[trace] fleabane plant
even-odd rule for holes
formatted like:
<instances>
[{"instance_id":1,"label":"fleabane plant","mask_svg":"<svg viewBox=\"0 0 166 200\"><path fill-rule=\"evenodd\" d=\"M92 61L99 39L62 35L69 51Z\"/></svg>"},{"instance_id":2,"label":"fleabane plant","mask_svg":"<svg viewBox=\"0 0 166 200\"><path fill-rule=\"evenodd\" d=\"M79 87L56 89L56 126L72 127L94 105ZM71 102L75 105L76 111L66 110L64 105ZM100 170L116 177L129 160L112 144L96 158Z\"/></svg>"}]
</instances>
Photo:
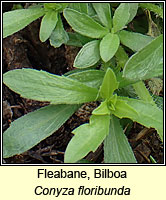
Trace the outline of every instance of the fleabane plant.
<instances>
[{"instance_id":1,"label":"fleabane plant","mask_svg":"<svg viewBox=\"0 0 166 200\"><path fill-rule=\"evenodd\" d=\"M55 75L44 71L40 71L32 69L19 69L10 71L4 74L3 81L9 88L22 96L22 97L41 101L47 101L51 104L26 115L12 122L10 127L3 133L3 154L4 158L25 152L56 131L59 127L63 125L68 118L84 103L97 101L101 104L92 112L89 122L80 126L73 131L74 136L69 143L66 149L64 160L67 163L73 163L77 162L86 156L89 152L94 151L104 142L104 163L136 163L136 159L120 124L120 119L127 118L139 123L146 127L155 129L163 141L163 112L156 104L143 82L144 80L162 75L163 71L163 36L161 35L155 38L136 33L121 30L133 19L137 11L138 3L123 3L116 9L112 18L111 11L109 3L92 3L95 15L88 11L88 4L84 3L79 6L73 4L64 10L64 15L68 22L76 32L92 39L84 45L76 57L74 62L74 66L83 70L77 70L62 76ZM137 97L120 95L119 91L126 88L128 86L133 88ZM105 67L101 70L97 70L93 68L85 69L96 64L101 59ZM135 53L129 58L120 43L127 46ZM108 62L116 55L119 66L113 66Z\"/></svg>"},{"instance_id":2,"label":"fleabane plant","mask_svg":"<svg viewBox=\"0 0 166 200\"><path fill-rule=\"evenodd\" d=\"M45 42L48 38L50 40L50 44L55 47L59 47L62 44L67 42L69 38L68 39L68 35L64 29L62 21L60 14L68 5L68 3L41 3L34 6L30 6L29 8L25 9L20 9L7 12L6 11L3 15L3 38L4 38L12 34L17 32L22 29L28 25L32 22L41 17L42 17L39 34L39 39L40 37L41 42Z\"/></svg>"},{"instance_id":3,"label":"fleabane plant","mask_svg":"<svg viewBox=\"0 0 166 200\"><path fill-rule=\"evenodd\" d=\"M98 64L99 63L104 64L109 62L114 57L123 60L121 64L120 69L124 67L126 61L128 60L127 55L122 46L123 45L127 47L133 51L133 52L137 52L150 43L151 43L154 38L153 37L138 33L124 30L127 26L134 18L136 16L139 5L138 3L121 3L114 12L113 15L109 3L92 3L93 13L89 10L88 4L82 3L79 8L74 6L70 6L63 11L64 16L75 32L84 36L90 39L90 41L85 43L77 55L74 61L74 67L81 69L89 68ZM161 63L155 70L158 71L158 75L162 75L163 68Z\"/></svg>"},{"instance_id":4,"label":"fleabane plant","mask_svg":"<svg viewBox=\"0 0 166 200\"><path fill-rule=\"evenodd\" d=\"M76 57L74 63L74 67L79 68L85 68L90 67L94 65L101 59L105 63L109 61L113 57L117 51L121 43L127 46L133 50L133 51L137 51L139 49L139 45L132 45L133 41L134 42L138 43L138 40L145 45L149 43L152 39L151 37L145 36L141 34L125 31L123 30L126 26L135 16L137 12L138 7L138 3L121 3L114 13L113 18L111 11L109 3L92 3L94 9L96 13L95 18L97 15L97 22L94 17L89 15L91 14L87 12L83 12L73 9L75 8L66 8L63 13L66 19L73 29L76 32L85 36L93 39L93 40L85 44L80 51Z\"/></svg>"},{"instance_id":5,"label":"fleabane plant","mask_svg":"<svg viewBox=\"0 0 166 200\"><path fill-rule=\"evenodd\" d=\"M4 76L4 83L11 89L18 93L23 97L43 101L50 101L51 105L45 107L26 115L12 123L9 129L4 133L3 140L3 153L4 157L9 157L16 154L24 152L46 137L50 135L62 125L79 107L81 103L98 100L101 101L100 106L93 111L89 124L82 125L73 131L74 136L69 143L65 155L65 163L73 163L78 161L88 154L91 151L95 151L101 143L105 140L105 162L119 163L136 163L135 157L119 123L119 118L129 118L147 127L154 127L160 134L162 139L162 111L155 105L145 101L141 100L117 96L116 91L119 86L116 76L112 69L108 68L104 76L101 86L97 90L93 75L99 76L98 71L94 70L89 71L77 76L62 77L44 72L31 69L20 69L7 72ZM107 145L112 148L110 153L107 152ZM83 83L79 81L80 77L84 77ZM55 104L61 104L60 106ZM112 137L108 139L107 137Z\"/></svg>"},{"instance_id":6,"label":"fleabane plant","mask_svg":"<svg viewBox=\"0 0 166 200\"><path fill-rule=\"evenodd\" d=\"M119 84L113 71L109 67L106 72L101 86L99 90L98 96L98 100L102 101L99 107L96 108L92 113L89 124L82 125L73 131L74 135L72 139L69 143L65 155L65 162L75 162L79 160L85 156L91 151L95 151L101 143L105 140L105 162L120 163L136 163L136 160L129 144L124 134L119 121L120 118L129 118L147 127L152 127L156 129L162 136L162 111L153 104L149 104L148 102L140 100L123 97L118 96L115 92L118 88ZM154 117L152 122L151 116Z\"/></svg>"}]
</instances>

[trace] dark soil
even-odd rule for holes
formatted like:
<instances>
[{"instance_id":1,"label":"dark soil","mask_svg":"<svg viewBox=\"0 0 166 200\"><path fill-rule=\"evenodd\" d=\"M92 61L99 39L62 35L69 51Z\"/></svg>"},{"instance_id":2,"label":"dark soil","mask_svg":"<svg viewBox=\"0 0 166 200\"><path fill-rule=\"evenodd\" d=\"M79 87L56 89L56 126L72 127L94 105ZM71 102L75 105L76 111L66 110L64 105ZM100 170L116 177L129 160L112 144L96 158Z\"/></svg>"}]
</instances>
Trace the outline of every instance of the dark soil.
<instances>
[{"instance_id":1,"label":"dark soil","mask_svg":"<svg viewBox=\"0 0 166 200\"><path fill-rule=\"evenodd\" d=\"M10 70L21 68L26 68L41 69L51 73L61 75L73 69L72 65L75 57L79 49L77 48L63 45L59 48L56 49L49 45L49 41L44 43L40 42L38 35L39 31L40 20L37 20L19 32L8 37L3 40L3 64L2 68L4 73ZM48 164L63 163L64 154L66 147L72 136L72 130L89 120L89 117L93 109L97 107L97 104L92 102L84 105L57 131L52 135L34 147L23 154L14 156L3 160L6 163L14 164L18 163L29 164ZM163 163L163 145L154 129L148 129L143 127L138 124L134 123L128 135L128 138L136 157L138 163L152 163L150 159L150 155L159 163ZM3 84L3 132L9 127L11 122L28 113L44 106L48 105L48 102L41 102L28 99L22 98ZM96 163L103 163L103 146L101 145L96 152L88 154L89 155L85 158Z\"/></svg>"}]
</instances>

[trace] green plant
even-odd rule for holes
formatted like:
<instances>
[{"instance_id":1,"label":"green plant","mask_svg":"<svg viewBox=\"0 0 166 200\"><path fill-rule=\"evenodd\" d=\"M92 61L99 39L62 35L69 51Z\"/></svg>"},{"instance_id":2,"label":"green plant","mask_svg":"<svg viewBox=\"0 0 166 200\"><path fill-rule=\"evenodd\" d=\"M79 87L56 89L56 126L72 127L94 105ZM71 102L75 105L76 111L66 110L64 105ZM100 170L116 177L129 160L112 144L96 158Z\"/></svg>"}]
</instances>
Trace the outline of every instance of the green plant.
<instances>
[{"instance_id":1,"label":"green plant","mask_svg":"<svg viewBox=\"0 0 166 200\"><path fill-rule=\"evenodd\" d=\"M152 38L144 35L132 32L125 31L123 30L128 23L132 21L136 14L138 7L138 3L121 3L114 13L113 18L111 16L110 3L93 3L93 7L96 12L98 18L98 22L94 20L94 16L89 16L88 14L82 13L70 8L64 9L64 16L73 29L80 34L81 34L90 38L94 38L96 39L85 44L78 54L76 58L74 63L74 67L79 68L83 68L90 67L96 64L101 58L103 62L107 62L114 56L118 49L121 41L122 44L130 48L134 51L137 51L144 46L150 42ZM78 17L81 20L77 21Z\"/></svg>"},{"instance_id":2,"label":"green plant","mask_svg":"<svg viewBox=\"0 0 166 200\"><path fill-rule=\"evenodd\" d=\"M163 139L163 112L154 101L152 96L147 89L143 81L150 78L162 75L163 71L162 67L163 63L163 36L161 35L155 38L138 33L130 32L122 29L133 19L137 12L138 4L121 3L115 11L112 20L110 5L109 3L96 3L90 4L84 3L79 6L71 4L64 11L64 15L68 22L78 34L74 33L73 38L80 38L80 34L84 35L81 40L76 40L76 43L83 40L85 43L75 59L74 66L81 69L73 71L63 76L54 75L46 72L30 69L22 69L10 71L4 74L4 82L8 87L22 96L22 97L41 101L50 101L50 105L28 114L13 122L8 130L4 133L3 140L3 156L7 157L24 152L32 147L42 140L50 135L62 125L83 103L94 101L99 101L100 105L92 113L89 123L81 125L73 131L74 135L67 147L65 154L65 161L70 163L77 162L87 155L91 151L95 151L104 140L104 159L106 163L137 163L134 155L120 124L120 118L128 118L150 128L151 127L156 129L161 139ZM120 43L130 48L134 52L130 58L126 51ZM101 70L94 69L94 66L101 63ZM119 17L124 15L124 18ZM81 20L77 21L78 17Z\"/></svg>"},{"instance_id":3,"label":"green plant","mask_svg":"<svg viewBox=\"0 0 166 200\"><path fill-rule=\"evenodd\" d=\"M55 46L53 47L58 47L62 44L68 41L68 36L65 30L64 30L60 14L63 10L66 6L67 7L68 3L40 3L40 4L32 6L31 6L27 9L20 9L7 12L6 11L3 15L3 38L4 38L22 29L35 20L41 17L42 17L39 34L39 37L42 42L45 42L48 38L50 41L51 45Z\"/></svg>"}]
</instances>

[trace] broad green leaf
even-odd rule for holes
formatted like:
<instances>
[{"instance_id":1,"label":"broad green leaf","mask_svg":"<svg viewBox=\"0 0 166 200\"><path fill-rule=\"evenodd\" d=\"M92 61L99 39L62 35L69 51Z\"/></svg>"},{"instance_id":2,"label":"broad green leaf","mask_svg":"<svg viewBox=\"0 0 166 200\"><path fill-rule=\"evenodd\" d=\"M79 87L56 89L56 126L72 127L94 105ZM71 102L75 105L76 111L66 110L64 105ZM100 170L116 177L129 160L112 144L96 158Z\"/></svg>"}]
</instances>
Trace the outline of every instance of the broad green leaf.
<instances>
[{"instance_id":1,"label":"broad green leaf","mask_svg":"<svg viewBox=\"0 0 166 200\"><path fill-rule=\"evenodd\" d=\"M110 33L109 33L104 37L103 38L100 43L100 53L101 57L104 62L108 62L115 54L119 47L120 41L118 35Z\"/></svg>"},{"instance_id":2,"label":"broad green leaf","mask_svg":"<svg viewBox=\"0 0 166 200\"><path fill-rule=\"evenodd\" d=\"M62 44L67 43L67 42L69 39L67 32L65 31L63 25L60 15L58 15L58 21L55 28L52 33L50 37L50 44L56 48L60 47Z\"/></svg>"},{"instance_id":3,"label":"broad green leaf","mask_svg":"<svg viewBox=\"0 0 166 200\"><path fill-rule=\"evenodd\" d=\"M39 37L40 35L40 40L43 42L45 42L50 36L57 23L58 19L58 13L54 11L50 10L52 11L47 12L42 19L40 28Z\"/></svg>"},{"instance_id":4,"label":"broad green leaf","mask_svg":"<svg viewBox=\"0 0 166 200\"><path fill-rule=\"evenodd\" d=\"M81 13L89 14L88 13L88 3L70 3L68 8L74 9L75 10Z\"/></svg>"},{"instance_id":5,"label":"broad green leaf","mask_svg":"<svg viewBox=\"0 0 166 200\"><path fill-rule=\"evenodd\" d=\"M66 8L64 11L64 16L72 28L77 32L83 35L93 38L101 38L106 35L109 31L108 28L106 28L102 26L87 15L83 13L81 13L77 11L72 9Z\"/></svg>"},{"instance_id":6,"label":"broad green leaf","mask_svg":"<svg viewBox=\"0 0 166 200\"><path fill-rule=\"evenodd\" d=\"M45 14L44 9L42 8L32 8L30 9L22 9L6 12L3 15L3 38L7 37L8 36L13 34L22 29L32 22Z\"/></svg>"},{"instance_id":7,"label":"broad green leaf","mask_svg":"<svg viewBox=\"0 0 166 200\"><path fill-rule=\"evenodd\" d=\"M64 74L66 76L72 75L73 74L82 72L92 70L96 70L94 68L88 69L90 68L83 69L79 69L75 68L75 69L69 71Z\"/></svg>"},{"instance_id":8,"label":"broad green leaf","mask_svg":"<svg viewBox=\"0 0 166 200\"><path fill-rule=\"evenodd\" d=\"M149 36L138 33L126 31L124 30L123 30L119 32L118 35L122 44L128 47L134 51L138 51L143 48L151 42L154 38L153 38Z\"/></svg>"},{"instance_id":9,"label":"broad green leaf","mask_svg":"<svg viewBox=\"0 0 166 200\"><path fill-rule=\"evenodd\" d=\"M93 110L92 114L95 115L110 115L110 111L107 104L107 100L103 101L105 102L101 102L100 106L99 106L94 110Z\"/></svg>"},{"instance_id":10,"label":"broad green leaf","mask_svg":"<svg viewBox=\"0 0 166 200\"><path fill-rule=\"evenodd\" d=\"M74 163L86 156L90 151L93 151L94 152L103 141L108 134L109 130L110 117L109 115L97 116L92 115L90 119L90 123L88 124L84 124L75 129L73 132L75 134L69 143L66 150L64 160L65 163Z\"/></svg>"},{"instance_id":11,"label":"broad green leaf","mask_svg":"<svg viewBox=\"0 0 166 200\"><path fill-rule=\"evenodd\" d=\"M119 84L116 79L116 75L114 73L112 69L108 68L106 72L104 77L103 82L102 84L99 92L101 97L104 99L108 99L112 96L114 91L119 88L118 87Z\"/></svg>"},{"instance_id":12,"label":"broad green leaf","mask_svg":"<svg viewBox=\"0 0 166 200\"><path fill-rule=\"evenodd\" d=\"M73 66L77 68L85 68L90 67L97 63L100 59L99 46L99 42L101 41L97 40L92 40L94 41L89 42L83 46L77 55L74 61L74 62Z\"/></svg>"},{"instance_id":13,"label":"broad green leaf","mask_svg":"<svg viewBox=\"0 0 166 200\"><path fill-rule=\"evenodd\" d=\"M162 72L161 71L161 66L163 65L159 65L163 56L163 34L152 41L147 45L139 51L132 56L127 62L124 68L123 72L123 76L128 79L137 80L144 80L150 78L153 74L153 77L158 76L158 71ZM155 68L159 67L159 70ZM157 70L157 74L156 72Z\"/></svg>"},{"instance_id":14,"label":"broad green leaf","mask_svg":"<svg viewBox=\"0 0 166 200\"><path fill-rule=\"evenodd\" d=\"M13 155L22 153L28 150L52 134L62 126L65 122L79 107L78 105L49 105L38 110L27 114L11 123L11 126L4 132L3 137L3 156L4 158L13 156Z\"/></svg>"},{"instance_id":15,"label":"broad green leaf","mask_svg":"<svg viewBox=\"0 0 166 200\"><path fill-rule=\"evenodd\" d=\"M127 23L131 22L136 15L137 13L138 7L138 3L128 3L130 9L129 10L130 15L129 19Z\"/></svg>"},{"instance_id":16,"label":"broad green leaf","mask_svg":"<svg viewBox=\"0 0 166 200\"><path fill-rule=\"evenodd\" d=\"M157 107L153 104L148 103L142 100L135 99L124 97L118 97L118 99L116 103L116 110L113 112L112 113L116 116L120 118L129 118L149 128L155 128L159 134L161 139L163 140L163 114L162 110ZM133 108L133 113L132 111ZM130 111L131 109L131 113Z\"/></svg>"},{"instance_id":17,"label":"broad green leaf","mask_svg":"<svg viewBox=\"0 0 166 200\"><path fill-rule=\"evenodd\" d=\"M13 70L8 72L4 74L3 79L5 84L12 90L16 92L22 96L22 97L41 101L48 101L52 103L53 104L78 104L95 100L98 92L99 91L95 88L89 87L82 83L67 77L55 75L48 73L44 71L40 71L32 69L16 69L18 70Z\"/></svg>"},{"instance_id":18,"label":"broad green leaf","mask_svg":"<svg viewBox=\"0 0 166 200\"><path fill-rule=\"evenodd\" d=\"M111 15L110 4L108 3L92 3L93 6L100 20L103 25L104 26L110 29L112 28L112 19Z\"/></svg>"},{"instance_id":19,"label":"broad green leaf","mask_svg":"<svg viewBox=\"0 0 166 200\"><path fill-rule=\"evenodd\" d=\"M150 71L148 73L146 79L148 79L156 77L163 76L163 68L164 66L162 62L160 62L157 66Z\"/></svg>"},{"instance_id":20,"label":"broad green leaf","mask_svg":"<svg viewBox=\"0 0 166 200\"><path fill-rule=\"evenodd\" d=\"M119 88L123 88L129 85L139 82L140 80L131 79L127 79L124 77L122 77L122 72L119 72L117 75L117 80L119 83ZM161 76L163 75L163 63L161 62L158 66L157 65L155 69L154 67L154 70L149 73L148 72L148 77L151 78L153 78L155 73L155 77Z\"/></svg>"},{"instance_id":21,"label":"broad green leaf","mask_svg":"<svg viewBox=\"0 0 166 200\"><path fill-rule=\"evenodd\" d=\"M128 21L130 17L130 7L128 3L121 3L117 9L115 11L113 18L113 32L115 33L119 31L124 28Z\"/></svg>"},{"instance_id":22,"label":"broad green leaf","mask_svg":"<svg viewBox=\"0 0 166 200\"><path fill-rule=\"evenodd\" d=\"M99 87L101 86L105 73L104 71L98 70L88 70L84 71L78 72L68 75L68 77L79 81L80 82L81 82L90 87L100 88Z\"/></svg>"},{"instance_id":23,"label":"broad green leaf","mask_svg":"<svg viewBox=\"0 0 166 200\"><path fill-rule=\"evenodd\" d=\"M137 163L136 158L135 160L134 154L130 145L124 133L123 134L123 129L122 129L120 124L119 119L114 116L112 116L110 121L110 125L109 134L104 141L104 162L107 163Z\"/></svg>"}]
</instances>

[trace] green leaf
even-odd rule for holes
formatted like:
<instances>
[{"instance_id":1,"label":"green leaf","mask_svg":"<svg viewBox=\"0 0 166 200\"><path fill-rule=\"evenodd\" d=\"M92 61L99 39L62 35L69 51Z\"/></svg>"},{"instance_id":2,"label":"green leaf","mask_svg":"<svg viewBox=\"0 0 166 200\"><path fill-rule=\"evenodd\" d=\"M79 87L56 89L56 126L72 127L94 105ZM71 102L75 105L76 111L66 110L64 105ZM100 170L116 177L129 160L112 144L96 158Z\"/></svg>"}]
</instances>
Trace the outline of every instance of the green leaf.
<instances>
[{"instance_id":1,"label":"green leaf","mask_svg":"<svg viewBox=\"0 0 166 200\"><path fill-rule=\"evenodd\" d=\"M138 3L128 3L130 9L129 10L130 15L129 19L127 23L131 22L136 15L137 13L138 7Z\"/></svg>"},{"instance_id":2,"label":"green leaf","mask_svg":"<svg viewBox=\"0 0 166 200\"><path fill-rule=\"evenodd\" d=\"M108 99L112 96L114 91L119 88L118 87L119 84L116 79L116 75L114 73L112 69L108 68L106 72L104 77L103 82L102 84L99 92L101 97L104 99Z\"/></svg>"},{"instance_id":3,"label":"green leaf","mask_svg":"<svg viewBox=\"0 0 166 200\"><path fill-rule=\"evenodd\" d=\"M43 101L48 101L54 104L78 104L86 102L93 101L96 99L98 91L96 88L89 87L82 83L67 77L55 75L48 73L44 71L40 71L32 69L16 69L18 70L13 70L8 72L4 74L3 79L5 84L12 90L16 92L22 96L23 97L36 100Z\"/></svg>"},{"instance_id":4,"label":"green leaf","mask_svg":"<svg viewBox=\"0 0 166 200\"><path fill-rule=\"evenodd\" d=\"M3 15L3 38L4 38L22 29L32 22L45 14L44 9L42 8L32 8L30 9L22 9L6 12Z\"/></svg>"},{"instance_id":5,"label":"green leaf","mask_svg":"<svg viewBox=\"0 0 166 200\"><path fill-rule=\"evenodd\" d=\"M66 150L64 160L65 163L74 163L86 156L90 151L93 151L94 152L103 141L108 134L109 130L110 117L109 115L97 116L92 115L90 119L90 123L88 124L84 124L75 129L73 132L75 134L74 136L69 143Z\"/></svg>"},{"instance_id":6,"label":"green leaf","mask_svg":"<svg viewBox=\"0 0 166 200\"><path fill-rule=\"evenodd\" d=\"M116 110L113 112L112 113L116 116L120 118L129 118L149 128L155 128L159 134L161 139L163 140L163 111L156 106L157 105L151 104L142 100L140 100L124 97L118 97L118 99L116 103ZM133 108L133 113L132 111Z\"/></svg>"},{"instance_id":7,"label":"green leaf","mask_svg":"<svg viewBox=\"0 0 166 200\"><path fill-rule=\"evenodd\" d=\"M150 69L147 75L146 79L148 79L156 77L163 76L163 68L164 64L163 66L163 61L161 62L160 60L160 63L154 68L150 71Z\"/></svg>"},{"instance_id":8,"label":"green leaf","mask_svg":"<svg viewBox=\"0 0 166 200\"><path fill-rule=\"evenodd\" d=\"M119 37L115 34L109 33L101 40L100 45L100 53L101 57L104 62L108 62L115 54L118 49L120 42Z\"/></svg>"},{"instance_id":9,"label":"green leaf","mask_svg":"<svg viewBox=\"0 0 166 200\"><path fill-rule=\"evenodd\" d=\"M119 32L118 35L122 44L128 47L134 51L138 51L140 50L150 43L154 38L153 38L149 36L138 33L126 31L124 30L123 30Z\"/></svg>"},{"instance_id":10,"label":"green leaf","mask_svg":"<svg viewBox=\"0 0 166 200\"><path fill-rule=\"evenodd\" d=\"M162 65L159 65L163 56L163 35L161 35L155 39L139 51L132 56L127 62L124 68L123 72L123 76L128 79L137 80L143 80L157 76L158 76L158 71L162 72L161 71L161 69ZM158 67L160 69L155 69Z\"/></svg>"},{"instance_id":11,"label":"green leaf","mask_svg":"<svg viewBox=\"0 0 166 200\"><path fill-rule=\"evenodd\" d=\"M105 102L101 102L100 106L99 106L94 110L93 110L92 114L95 115L110 115L110 111L107 104L107 100L103 101Z\"/></svg>"},{"instance_id":12,"label":"green leaf","mask_svg":"<svg viewBox=\"0 0 166 200\"><path fill-rule=\"evenodd\" d=\"M88 3L70 3L69 6L69 8L73 9L81 13L89 14L88 13Z\"/></svg>"},{"instance_id":13,"label":"green leaf","mask_svg":"<svg viewBox=\"0 0 166 200\"><path fill-rule=\"evenodd\" d=\"M135 160L134 154L127 139L119 122L119 119L114 116L112 116L110 122L110 127L109 134L104 141L104 162L107 163L137 163L136 158Z\"/></svg>"},{"instance_id":14,"label":"green leaf","mask_svg":"<svg viewBox=\"0 0 166 200\"><path fill-rule=\"evenodd\" d=\"M100 59L99 46L99 42L101 41L97 40L92 40L94 41L89 42L83 46L77 55L74 61L74 62L73 66L77 68L85 68L90 67L97 63Z\"/></svg>"},{"instance_id":15,"label":"green leaf","mask_svg":"<svg viewBox=\"0 0 166 200\"><path fill-rule=\"evenodd\" d=\"M78 105L49 105L38 110L27 114L11 123L11 126L4 132L3 137L3 156L4 158L13 156L13 155L22 153L28 150L52 134L62 126L65 122L79 107Z\"/></svg>"},{"instance_id":16,"label":"green leaf","mask_svg":"<svg viewBox=\"0 0 166 200\"><path fill-rule=\"evenodd\" d=\"M98 70L88 70L84 71L78 72L68 75L68 77L79 81L80 82L81 82L90 87L100 88L99 87L101 86L105 73L104 71Z\"/></svg>"},{"instance_id":17,"label":"green leaf","mask_svg":"<svg viewBox=\"0 0 166 200\"><path fill-rule=\"evenodd\" d=\"M50 44L56 48L60 47L62 44L67 43L67 42L69 39L67 32L64 29L63 24L59 13L58 17L58 21L55 28L52 33L50 37Z\"/></svg>"},{"instance_id":18,"label":"green leaf","mask_svg":"<svg viewBox=\"0 0 166 200\"><path fill-rule=\"evenodd\" d=\"M110 4L108 3L92 3L93 6L100 20L103 25L104 26L110 29L112 28L112 19L111 15Z\"/></svg>"},{"instance_id":19,"label":"green leaf","mask_svg":"<svg viewBox=\"0 0 166 200\"><path fill-rule=\"evenodd\" d=\"M108 29L102 26L87 15L83 13L81 13L72 9L66 8L64 11L64 16L72 28L77 32L83 35L93 38L101 38L106 35L109 31Z\"/></svg>"},{"instance_id":20,"label":"green leaf","mask_svg":"<svg viewBox=\"0 0 166 200\"><path fill-rule=\"evenodd\" d=\"M113 33L115 33L124 28L128 21L130 17L130 7L128 3L121 3L117 9L115 11L113 18Z\"/></svg>"},{"instance_id":21,"label":"green leaf","mask_svg":"<svg viewBox=\"0 0 166 200\"><path fill-rule=\"evenodd\" d=\"M52 11L47 12L42 19L40 28L39 37L40 35L40 40L43 42L45 42L50 36L57 23L58 19L58 13L54 11L50 10Z\"/></svg>"},{"instance_id":22,"label":"green leaf","mask_svg":"<svg viewBox=\"0 0 166 200\"><path fill-rule=\"evenodd\" d=\"M125 100L121 97L118 96L117 99L115 106L115 111L112 110L112 114L113 114L118 117L121 118L128 118L134 120L132 121L137 121L132 119L136 119L139 118L139 114L135 108L130 106L131 105L129 105L127 100L129 99L130 101L129 97L126 101L126 98Z\"/></svg>"}]
</instances>

